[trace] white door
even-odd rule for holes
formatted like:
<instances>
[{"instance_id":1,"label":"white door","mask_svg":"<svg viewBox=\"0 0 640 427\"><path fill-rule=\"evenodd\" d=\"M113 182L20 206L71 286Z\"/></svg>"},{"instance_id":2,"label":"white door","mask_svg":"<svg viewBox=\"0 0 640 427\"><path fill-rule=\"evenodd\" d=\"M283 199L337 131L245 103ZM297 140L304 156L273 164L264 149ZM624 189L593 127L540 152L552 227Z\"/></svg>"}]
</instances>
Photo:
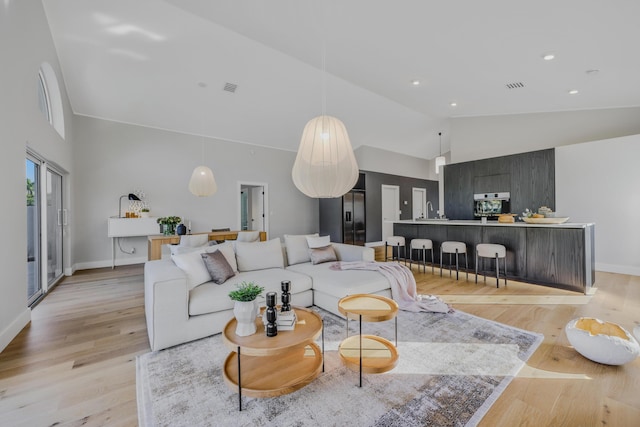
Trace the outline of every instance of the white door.
<instances>
[{"instance_id":1,"label":"white door","mask_svg":"<svg viewBox=\"0 0 640 427\"><path fill-rule=\"evenodd\" d=\"M251 213L250 217L249 230L258 231L264 231L264 187L261 186L251 187Z\"/></svg>"},{"instance_id":2,"label":"white door","mask_svg":"<svg viewBox=\"0 0 640 427\"><path fill-rule=\"evenodd\" d=\"M383 184L381 188L382 214L382 241L386 240L388 237L393 236L393 222L399 220L400 216L400 212L399 208L400 204L399 191L399 186L387 185Z\"/></svg>"},{"instance_id":3,"label":"white door","mask_svg":"<svg viewBox=\"0 0 640 427\"><path fill-rule=\"evenodd\" d=\"M427 217L426 206L426 201L427 201L425 188L413 188L412 197L412 204L413 212L412 219L423 218Z\"/></svg>"},{"instance_id":4,"label":"white door","mask_svg":"<svg viewBox=\"0 0 640 427\"><path fill-rule=\"evenodd\" d=\"M238 192L239 196L238 203L238 230L244 230L263 231L268 232L269 223L268 222L268 184L256 182L238 182Z\"/></svg>"}]
</instances>

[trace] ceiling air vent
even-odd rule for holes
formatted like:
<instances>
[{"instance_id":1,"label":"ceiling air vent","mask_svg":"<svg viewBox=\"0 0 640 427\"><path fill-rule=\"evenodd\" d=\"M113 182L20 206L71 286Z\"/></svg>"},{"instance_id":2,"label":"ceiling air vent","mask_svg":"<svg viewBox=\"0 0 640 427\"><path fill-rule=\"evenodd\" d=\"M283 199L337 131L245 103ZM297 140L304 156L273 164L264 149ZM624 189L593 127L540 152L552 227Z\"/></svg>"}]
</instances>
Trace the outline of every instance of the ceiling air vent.
<instances>
[{"instance_id":1,"label":"ceiling air vent","mask_svg":"<svg viewBox=\"0 0 640 427\"><path fill-rule=\"evenodd\" d=\"M237 84L230 83L226 83L223 89L223 90L228 92L235 93L235 92L237 88Z\"/></svg>"},{"instance_id":2,"label":"ceiling air vent","mask_svg":"<svg viewBox=\"0 0 640 427\"><path fill-rule=\"evenodd\" d=\"M508 89L513 89L522 88L524 87L524 83L520 82L514 82L512 83L505 84Z\"/></svg>"}]
</instances>

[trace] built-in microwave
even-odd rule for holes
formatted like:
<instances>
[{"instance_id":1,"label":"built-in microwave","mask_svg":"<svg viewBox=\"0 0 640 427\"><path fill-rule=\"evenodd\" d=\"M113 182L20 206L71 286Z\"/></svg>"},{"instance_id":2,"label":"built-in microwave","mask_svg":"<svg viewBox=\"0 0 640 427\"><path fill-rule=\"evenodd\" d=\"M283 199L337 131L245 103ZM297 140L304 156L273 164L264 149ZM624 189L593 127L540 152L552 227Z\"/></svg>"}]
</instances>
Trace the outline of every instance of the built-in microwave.
<instances>
[{"instance_id":1,"label":"built-in microwave","mask_svg":"<svg viewBox=\"0 0 640 427\"><path fill-rule=\"evenodd\" d=\"M501 214L510 212L510 192L498 192L496 193L484 193L474 194L474 217L496 217Z\"/></svg>"}]
</instances>

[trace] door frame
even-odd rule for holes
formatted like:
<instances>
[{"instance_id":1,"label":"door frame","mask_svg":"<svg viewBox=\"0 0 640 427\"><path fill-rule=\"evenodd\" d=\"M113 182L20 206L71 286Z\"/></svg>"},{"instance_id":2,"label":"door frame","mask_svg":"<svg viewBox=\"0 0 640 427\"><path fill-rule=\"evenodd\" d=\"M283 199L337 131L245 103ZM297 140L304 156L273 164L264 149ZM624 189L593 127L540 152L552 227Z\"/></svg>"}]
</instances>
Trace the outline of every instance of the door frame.
<instances>
[{"instance_id":1,"label":"door frame","mask_svg":"<svg viewBox=\"0 0 640 427\"><path fill-rule=\"evenodd\" d=\"M385 241L387 237L392 236L393 234L393 221L399 220L400 216L400 186L396 185L381 184L381 208L382 230L382 240ZM385 203L393 203L395 212L394 217L390 220L385 220L384 214L385 212ZM394 194L393 198L394 200L389 201L385 196L385 190L393 190ZM385 230L389 228L389 224L391 224L391 232L389 236L385 236Z\"/></svg>"},{"instance_id":2,"label":"door frame","mask_svg":"<svg viewBox=\"0 0 640 427\"><path fill-rule=\"evenodd\" d=\"M415 193L418 192L423 194L421 210L423 214L423 215L428 216L427 207L427 190L428 189L424 188L413 187L412 190L412 218L410 219L415 219L415 206L416 202Z\"/></svg>"},{"instance_id":3,"label":"door frame","mask_svg":"<svg viewBox=\"0 0 640 427\"><path fill-rule=\"evenodd\" d=\"M242 222L241 223L242 202L242 198L241 194L243 186L248 187L262 187L264 192L263 203L263 222L264 230L269 237L269 206L268 187L268 183L263 182L241 181L237 181L237 208L236 212L237 224L236 230L241 230Z\"/></svg>"}]
</instances>

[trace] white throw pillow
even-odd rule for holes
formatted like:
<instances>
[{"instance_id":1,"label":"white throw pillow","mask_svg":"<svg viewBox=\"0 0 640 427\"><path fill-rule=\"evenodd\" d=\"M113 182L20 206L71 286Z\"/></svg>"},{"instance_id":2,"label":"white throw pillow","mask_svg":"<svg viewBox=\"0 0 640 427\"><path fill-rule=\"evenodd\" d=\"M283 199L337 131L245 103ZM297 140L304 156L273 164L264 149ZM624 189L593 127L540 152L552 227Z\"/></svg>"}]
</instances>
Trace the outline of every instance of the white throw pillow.
<instances>
[{"instance_id":1,"label":"white throw pillow","mask_svg":"<svg viewBox=\"0 0 640 427\"><path fill-rule=\"evenodd\" d=\"M271 268L284 268L284 262L280 239L276 238L271 240L263 242L236 242L236 255L238 270L241 272L266 269Z\"/></svg>"},{"instance_id":2,"label":"white throw pillow","mask_svg":"<svg viewBox=\"0 0 640 427\"><path fill-rule=\"evenodd\" d=\"M237 239L237 241L244 242L255 242L260 240L260 236L259 231L241 231L243 232L238 232Z\"/></svg>"},{"instance_id":3,"label":"white throw pillow","mask_svg":"<svg viewBox=\"0 0 640 427\"><path fill-rule=\"evenodd\" d=\"M307 241L307 237L318 237L318 233L307 235L284 235L284 240L288 262L288 265L293 265L301 263L310 262L310 258L308 250L309 248Z\"/></svg>"},{"instance_id":4,"label":"white throw pillow","mask_svg":"<svg viewBox=\"0 0 640 427\"><path fill-rule=\"evenodd\" d=\"M326 235L328 236L316 237L308 237L306 238L308 246L310 249L326 247L326 246L330 245L330 236Z\"/></svg>"},{"instance_id":5,"label":"white throw pillow","mask_svg":"<svg viewBox=\"0 0 640 427\"><path fill-rule=\"evenodd\" d=\"M206 248L201 248L201 249L181 254L172 255L171 257L174 263L182 270L183 270L187 277L187 285L190 290L201 284L211 280L211 276L204 263L200 254L206 252Z\"/></svg>"},{"instance_id":6,"label":"white throw pillow","mask_svg":"<svg viewBox=\"0 0 640 427\"><path fill-rule=\"evenodd\" d=\"M197 234L193 235L181 235L180 240L179 246L192 247L200 247L208 245L208 234Z\"/></svg>"},{"instance_id":7,"label":"white throw pillow","mask_svg":"<svg viewBox=\"0 0 640 427\"><path fill-rule=\"evenodd\" d=\"M220 250L220 252L225 256L235 274L238 272L238 265L236 260L236 256L232 242L226 241L226 242L212 246L207 249L207 252L212 252L216 250Z\"/></svg>"},{"instance_id":8,"label":"white throw pillow","mask_svg":"<svg viewBox=\"0 0 640 427\"><path fill-rule=\"evenodd\" d=\"M177 255L186 253L191 252L198 251L204 248L204 246L197 247L181 246L177 244L167 244L166 246L169 248L171 255Z\"/></svg>"}]
</instances>

